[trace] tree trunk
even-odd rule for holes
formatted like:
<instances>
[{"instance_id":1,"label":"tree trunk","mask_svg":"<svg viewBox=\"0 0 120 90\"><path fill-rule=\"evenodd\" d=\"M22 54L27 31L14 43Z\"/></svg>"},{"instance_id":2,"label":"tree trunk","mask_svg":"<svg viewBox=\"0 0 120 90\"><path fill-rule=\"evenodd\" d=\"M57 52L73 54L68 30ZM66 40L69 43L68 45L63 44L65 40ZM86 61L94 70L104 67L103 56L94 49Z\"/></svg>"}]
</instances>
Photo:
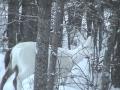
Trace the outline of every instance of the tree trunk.
<instances>
[{"instance_id":1,"label":"tree trunk","mask_svg":"<svg viewBox=\"0 0 120 90\"><path fill-rule=\"evenodd\" d=\"M8 0L8 20L7 33L9 40L8 47L10 47L10 48L14 46L17 42L17 33L19 29L19 21L18 23L19 17L19 4L18 0Z\"/></svg>"},{"instance_id":2,"label":"tree trunk","mask_svg":"<svg viewBox=\"0 0 120 90\"><path fill-rule=\"evenodd\" d=\"M63 31L63 24L64 10L64 0L56 0L56 2L54 3L53 3L51 15L52 17L51 16L52 20L52 24L51 22L52 26L52 29L54 29L54 27L56 23L55 24L55 20L57 17L57 22L58 26L57 24L58 28L57 26L58 32L58 47L62 47ZM50 46L52 42L52 37L53 39L52 35L53 37L53 32L51 32L50 35ZM57 3L57 7L55 4ZM56 8L57 8L57 9L56 10ZM55 17L54 18L54 16L55 16Z\"/></svg>"},{"instance_id":3,"label":"tree trunk","mask_svg":"<svg viewBox=\"0 0 120 90\"><path fill-rule=\"evenodd\" d=\"M58 37L59 35L58 40L58 46L61 47L62 47L62 43L63 35L63 28L62 24L63 24L64 10L64 0L59 0L55 3L58 3L58 8L61 8L59 9L58 9L57 13L56 18L58 18L58 27L59 25L58 30Z\"/></svg>"},{"instance_id":4,"label":"tree trunk","mask_svg":"<svg viewBox=\"0 0 120 90\"><path fill-rule=\"evenodd\" d=\"M109 81L110 75L110 71L111 59L114 57L111 55L115 54L112 52L114 52L114 48L116 40L117 33L118 27L118 20L117 16L118 18L117 12L117 8L113 8L113 6L111 10L112 10L112 15L110 19L110 29L112 30L110 30L112 34L110 36L108 39L108 43L107 41L108 45L107 48L108 46L108 50L106 51L103 64L105 68L104 69L102 77L102 90L108 90L109 89L110 79ZM112 85L116 85L119 86L117 81L114 83L114 81L112 78L113 82L111 82L115 84ZM114 62L114 59L111 61ZM119 76L118 72L117 73ZM114 69L116 69L115 67Z\"/></svg>"},{"instance_id":5,"label":"tree trunk","mask_svg":"<svg viewBox=\"0 0 120 90\"><path fill-rule=\"evenodd\" d=\"M57 85L55 83L56 73L56 69L57 57L58 43L58 35L57 31L54 31L52 42L51 50L50 57L50 62L48 66L49 66L48 69L48 89L46 90L54 90L54 86Z\"/></svg>"},{"instance_id":6,"label":"tree trunk","mask_svg":"<svg viewBox=\"0 0 120 90\"><path fill-rule=\"evenodd\" d=\"M73 16L74 11L74 7L70 7L68 10L68 24L67 31L68 43L68 48L70 51L71 47L71 32L73 28L72 29L73 25L73 20L74 14Z\"/></svg>"},{"instance_id":7,"label":"tree trunk","mask_svg":"<svg viewBox=\"0 0 120 90\"><path fill-rule=\"evenodd\" d=\"M104 67L102 75L102 90L109 90L110 78L110 66L111 62L110 64L111 60L111 55L114 49L115 42L113 41L115 41L116 31L113 30L112 33L113 34L109 37L108 42L108 48L106 52L105 53L104 59L103 63Z\"/></svg>"},{"instance_id":8,"label":"tree trunk","mask_svg":"<svg viewBox=\"0 0 120 90\"><path fill-rule=\"evenodd\" d=\"M37 14L38 10L37 12L37 6L35 2L35 0L22 0L22 9L21 22L22 20L20 30L22 41L36 41L37 35Z\"/></svg>"},{"instance_id":9,"label":"tree trunk","mask_svg":"<svg viewBox=\"0 0 120 90\"><path fill-rule=\"evenodd\" d=\"M56 86L55 85L56 85L57 77L55 73L56 73L56 69L57 55L58 46L61 46L62 44L62 34L63 30L61 29L63 29L61 25L63 21L63 15L64 11L63 10L60 10L60 13L59 10L60 7L63 7L62 9L64 8L64 7L63 0L57 0L55 4L55 8L56 14L55 12L55 16L54 20L55 18L53 29L53 33L51 46L50 61L49 67L48 68L49 76L48 80L49 78L48 83L48 90L54 90L54 89L58 87ZM55 86L55 88L53 87Z\"/></svg>"},{"instance_id":10,"label":"tree trunk","mask_svg":"<svg viewBox=\"0 0 120 90\"><path fill-rule=\"evenodd\" d=\"M34 84L34 90L47 90L47 76L48 60L48 52L49 42L50 26L51 9L51 6L52 0L37 0L38 2L37 1L38 5L38 29L37 44L37 52L35 64L35 69Z\"/></svg>"}]
</instances>

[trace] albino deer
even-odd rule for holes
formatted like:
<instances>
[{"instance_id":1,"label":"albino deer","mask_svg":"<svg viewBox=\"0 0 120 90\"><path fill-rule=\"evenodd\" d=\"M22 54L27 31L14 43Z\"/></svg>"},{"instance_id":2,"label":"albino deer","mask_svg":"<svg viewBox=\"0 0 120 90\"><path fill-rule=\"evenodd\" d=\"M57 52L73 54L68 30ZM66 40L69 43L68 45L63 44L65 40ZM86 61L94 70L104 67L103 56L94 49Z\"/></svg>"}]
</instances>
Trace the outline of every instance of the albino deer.
<instances>
[{"instance_id":1,"label":"albino deer","mask_svg":"<svg viewBox=\"0 0 120 90\"><path fill-rule=\"evenodd\" d=\"M35 70L34 71L35 66L35 62L36 48L36 43L34 42L22 42L24 43L20 43L13 47L13 48L10 55L10 62L7 68L7 70L4 76L3 77L0 88L0 90L3 90L4 85L7 80L13 72L16 72L15 78L13 82L13 84L15 88L15 90L22 90L22 81L26 78L33 74ZM88 54L92 53L88 51L91 49L87 46L90 46L91 40L93 38L89 37L85 43L84 48L85 48L84 53L82 48L81 46L74 50L65 50L61 48L58 49L58 59L60 62L60 64L58 62L56 66L58 68L60 66L60 68L64 68L60 70L61 76L62 77L66 77L67 75L71 70L74 64L74 61L73 60L77 61L75 62L78 63L84 56L85 58L88 52L90 53ZM50 56L48 58L48 64L50 60ZM77 57L80 57L80 59L75 60ZM71 58L70 56L71 56L73 55L75 56ZM50 55L50 50L49 49L49 53ZM82 57L81 55L82 53ZM17 83L17 87L16 85Z\"/></svg>"},{"instance_id":2,"label":"albino deer","mask_svg":"<svg viewBox=\"0 0 120 90\"><path fill-rule=\"evenodd\" d=\"M36 43L34 42L22 42L24 43L20 43L13 47L13 48L10 55L10 59L11 59L9 64L6 70L7 70L4 76L3 77L0 88L0 90L3 90L4 85L7 80L11 75L11 74L15 72L15 78L13 82L13 84L15 88L15 90L22 90L22 81L26 78L30 76L30 75L34 73L35 63L36 47ZM67 72L69 72L72 68L73 64L72 66L72 62L71 58L66 56L62 53L63 54L59 53L61 55L58 55L58 59L59 59L61 63L60 68L66 68L66 70L62 69L61 73L64 72L67 74Z\"/></svg>"},{"instance_id":3,"label":"albino deer","mask_svg":"<svg viewBox=\"0 0 120 90\"><path fill-rule=\"evenodd\" d=\"M10 57L11 59L9 64L7 68L7 70L2 80L0 90L3 90L3 87L6 81L11 75L12 73L16 72L15 78L13 82L13 84L15 88L15 90L17 90L17 87L20 87L18 89L18 90L22 90L20 89L21 87L21 81L22 81L30 75L34 73L34 69L35 65L34 67L35 63L34 65L35 59L35 51L36 43L34 42L23 42L25 43L20 43L18 44L14 47L13 48L10 55L11 55ZM18 75L18 79L17 77ZM17 85L16 87L16 83Z\"/></svg>"}]
</instances>

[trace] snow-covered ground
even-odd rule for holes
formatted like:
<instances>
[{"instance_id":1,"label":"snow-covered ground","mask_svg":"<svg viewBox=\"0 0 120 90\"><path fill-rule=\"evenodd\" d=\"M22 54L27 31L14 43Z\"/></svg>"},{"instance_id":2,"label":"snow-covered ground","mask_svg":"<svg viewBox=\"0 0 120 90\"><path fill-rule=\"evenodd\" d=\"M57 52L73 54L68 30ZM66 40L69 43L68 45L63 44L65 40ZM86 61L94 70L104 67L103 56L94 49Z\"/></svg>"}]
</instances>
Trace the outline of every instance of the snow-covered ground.
<instances>
[{"instance_id":1,"label":"snow-covered ground","mask_svg":"<svg viewBox=\"0 0 120 90\"><path fill-rule=\"evenodd\" d=\"M2 77L3 76L5 71L4 66L4 54L2 52L0 55L0 81Z\"/></svg>"}]
</instances>

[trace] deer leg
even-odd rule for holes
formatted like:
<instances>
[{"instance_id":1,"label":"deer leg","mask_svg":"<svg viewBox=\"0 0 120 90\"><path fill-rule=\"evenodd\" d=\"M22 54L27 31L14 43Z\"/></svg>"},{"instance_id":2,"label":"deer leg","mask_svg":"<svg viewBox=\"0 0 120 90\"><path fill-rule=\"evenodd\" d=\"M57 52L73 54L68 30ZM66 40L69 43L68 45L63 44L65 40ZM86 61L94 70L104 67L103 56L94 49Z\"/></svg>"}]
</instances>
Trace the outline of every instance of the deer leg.
<instances>
[{"instance_id":1,"label":"deer leg","mask_svg":"<svg viewBox=\"0 0 120 90\"><path fill-rule=\"evenodd\" d=\"M0 87L0 90L3 90L3 88L6 82L13 72L9 67L6 72L5 73L5 74L2 79Z\"/></svg>"},{"instance_id":2,"label":"deer leg","mask_svg":"<svg viewBox=\"0 0 120 90\"><path fill-rule=\"evenodd\" d=\"M17 78L19 71L17 66L15 66L14 71L16 72L15 77L13 81L13 85L15 89L16 90L17 90Z\"/></svg>"},{"instance_id":3,"label":"deer leg","mask_svg":"<svg viewBox=\"0 0 120 90\"><path fill-rule=\"evenodd\" d=\"M13 85L15 89L16 90L17 90L17 78L15 76L15 79L13 81Z\"/></svg>"}]
</instances>

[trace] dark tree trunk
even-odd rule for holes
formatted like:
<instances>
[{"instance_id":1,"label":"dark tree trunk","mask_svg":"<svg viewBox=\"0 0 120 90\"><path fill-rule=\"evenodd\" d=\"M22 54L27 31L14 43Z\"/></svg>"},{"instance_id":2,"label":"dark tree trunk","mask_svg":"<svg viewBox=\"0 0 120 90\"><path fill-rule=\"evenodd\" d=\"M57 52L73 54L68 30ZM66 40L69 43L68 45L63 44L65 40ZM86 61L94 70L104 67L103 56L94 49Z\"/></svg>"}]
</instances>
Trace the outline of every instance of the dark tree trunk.
<instances>
[{"instance_id":1,"label":"dark tree trunk","mask_svg":"<svg viewBox=\"0 0 120 90\"><path fill-rule=\"evenodd\" d=\"M58 26L57 24L58 28L57 26L58 34L58 47L62 47L63 31L63 24L64 10L64 0L57 0L55 1L57 2L53 3L52 10L51 15L52 13L51 17L52 15L52 24L51 22L52 26L52 28L53 30L56 23L55 22L55 18L57 18L57 22ZM53 37L53 32L51 32L50 35L50 46L52 42L52 37L53 39L52 35ZM54 4L57 3L57 6ZM56 9L57 8L59 9ZM54 16L55 16L55 17L54 18Z\"/></svg>"},{"instance_id":2,"label":"dark tree trunk","mask_svg":"<svg viewBox=\"0 0 120 90\"><path fill-rule=\"evenodd\" d=\"M89 11L87 11L87 17L86 15L87 19L87 37L91 36L92 34L92 18Z\"/></svg>"},{"instance_id":3,"label":"dark tree trunk","mask_svg":"<svg viewBox=\"0 0 120 90\"><path fill-rule=\"evenodd\" d=\"M71 49L71 32L73 28L72 29L73 25L73 20L74 14L73 16L74 12L74 7L70 7L68 10L68 24L67 31L68 43L68 49Z\"/></svg>"},{"instance_id":4,"label":"dark tree trunk","mask_svg":"<svg viewBox=\"0 0 120 90\"><path fill-rule=\"evenodd\" d=\"M74 23L74 19L73 21L74 15L74 5L72 8L71 6L68 10L68 26L67 30L68 42L68 49L71 49L72 40L72 36L71 33L73 30L74 25L73 27Z\"/></svg>"},{"instance_id":5,"label":"dark tree trunk","mask_svg":"<svg viewBox=\"0 0 120 90\"><path fill-rule=\"evenodd\" d=\"M57 57L58 43L58 35L57 31L54 31L53 37L52 40L51 52L50 57L50 62L48 66L49 66L48 69L48 89L46 90L54 90L54 86L57 84L55 84L56 72L56 67Z\"/></svg>"},{"instance_id":6,"label":"dark tree trunk","mask_svg":"<svg viewBox=\"0 0 120 90\"><path fill-rule=\"evenodd\" d=\"M63 15L64 11L63 10L58 10L60 9L58 8L62 7L62 9L64 8L63 0L57 0L55 4L55 9L56 13L55 16L54 20L55 18L53 29L53 33L51 46L50 61L49 67L48 68L49 76L48 80L49 78L48 83L48 90L54 90L54 86L57 88L55 85L57 84L55 84L57 80L54 79L57 79L57 77L55 73L56 73L56 69L57 55L58 46L62 46L62 34L63 30L61 29L63 29L61 25L63 21Z\"/></svg>"},{"instance_id":7,"label":"dark tree trunk","mask_svg":"<svg viewBox=\"0 0 120 90\"><path fill-rule=\"evenodd\" d=\"M37 52L35 64L35 69L34 84L34 90L47 90L47 76L48 60L48 52L49 42L50 26L51 10L51 5L52 1L50 0L37 0L38 2L37 1L38 5L38 29L37 44Z\"/></svg>"},{"instance_id":8,"label":"dark tree trunk","mask_svg":"<svg viewBox=\"0 0 120 90\"><path fill-rule=\"evenodd\" d=\"M114 52L112 60L111 64L112 62L111 71L111 75L112 85L116 88L120 88L120 81L119 83L120 79L120 64L119 66L120 60L120 32L117 32L116 35L115 43Z\"/></svg>"},{"instance_id":9,"label":"dark tree trunk","mask_svg":"<svg viewBox=\"0 0 120 90\"><path fill-rule=\"evenodd\" d=\"M59 0L57 1L58 5L58 8L61 8L59 9L58 10L57 13L56 18L58 18L58 27L59 25L58 30L58 37L59 35L58 40L58 46L61 47L62 47L62 43L63 35L63 28L62 24L63 24L64 10L64 0Z\"/></svg>"},{"instance_id":10,"label":"dark tree trunk","mask_svg":"<svg viewBox=\"0 0 120 90\"><path fill-rule=\"evenodd\" d=\"M37 35L37 11L38 13L36 2L35 4L35 0L22 0L22 13L21 20L22 22L21 23L20 30L22 41L36 41Z\"/></svg>"},{"instance_id":11,"label":"dark tree trunk","mask_svg":"<svg viewBox=\"0 0 120 90\"><path fill-rule=\"evenodd\" d=\"M18 23L19 19L19 4L18 0L8 0L8 20L7 33L9 40L8 47L13 47L17 42L17 35L19 28L19 21Z\"/></svg>"},{"instance_id":12,"label":"dark tree trunk","mask_svg":"<svg viewBox=\"0 0 120 90\"><path fill-rule=\"evenodd\" d=\"M115 33L114 38L114 44L113 48L114 46L114 51L112 51L112 55L113 55L111 63L112 63L111 69L111 73L112 85L116 88L120 88L120 81L119 83L120 77L120 64L119 66L120 60L120 50L119 52L120 48L120 31L119 33L120 22L119 17L120 19L120 9L119 11L120 5L119 7L120 1L118 0L114 2L111 11L112 9L112 15L110 19L111 26L111 30ZM115 3L116 2L118 3Z\"/></svg>"},{"instance_id":13,"label":"dark tree trunk","mask_svg":"<svg viewBox=\"0 0 120 90\"><path fill-rule=\"evenodd\" d=\"M104 67L102 75L102 90L109 90L110 78L110 69L111 59L111 55L113 52L115 43L116 31L117 30L113 30L112 33L113 34L109 37L108 41L107 45L108 44L107 48L108 46L108 49L105 53L104 59L103 63Z\"/></svg>"},{"instance_id":14,"label":"dark tree trunk","mask_svg":"<svg viewBox=\"0 0 120 90\"><path fill-rule=\"evenodd\" d=\"M118 57L116 56L114 56L114 52L115 52L118 50L114 51L115 44L116 44L118 29L119 25L119 21L118 16L119 18L118 11L118 7L115 6L118 6L113 4L111 8L112 12L112 16L110 16L110 29L112 30L110 30L112 34L110 36L108 39L108 49L105 54L104 61L103 66L104 64L105 69L104 67L104 71L102 77L103 78L102 83L102 90L108 90L109 88L110 80L109 82L110 74L110 67L111 69L111 74L112 74L111 76L112 80L112 84L116 87L120 87L120 84L118 80L120 80L118 77L120 77L119 75L120 75L117 67L120 67L118 66L117 65L119 61L120 60L116 58ZM117 55L117 53L115 54ZM112 65L112 67L110 66ZM117 73L116 71L117 69ZM114 75L113 73L114 71ZM115 74L115 78L114 76ZM111 63L112 61L112 64Z\"/></svg>"}]
</instances>

